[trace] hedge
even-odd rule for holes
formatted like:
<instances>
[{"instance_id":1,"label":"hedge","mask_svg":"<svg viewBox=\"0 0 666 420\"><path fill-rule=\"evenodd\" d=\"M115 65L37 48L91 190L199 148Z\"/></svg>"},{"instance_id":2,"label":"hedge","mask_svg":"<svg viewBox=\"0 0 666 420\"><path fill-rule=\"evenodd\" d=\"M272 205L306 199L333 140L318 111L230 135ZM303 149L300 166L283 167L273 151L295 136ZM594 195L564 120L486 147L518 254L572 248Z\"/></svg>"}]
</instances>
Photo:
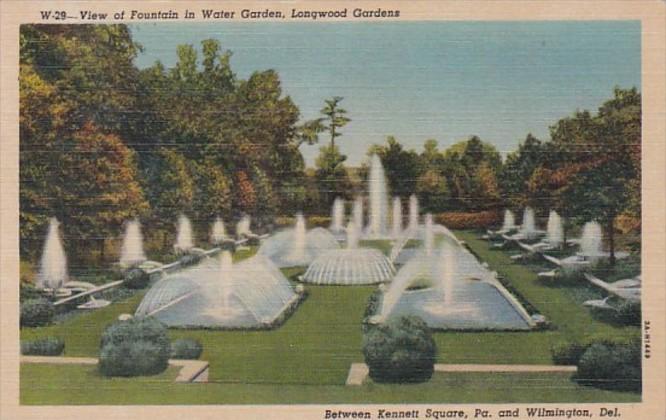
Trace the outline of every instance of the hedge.
<instances>
[{"instance_id":1,"label":"hedge","mask_svg":"<svg viewBox=\"0 0 666 420\"><path fill-rule=\"evenodd\" d=\"M20 304L20 327L34 327L46 325L52 321L55 314L55 309L53 304L45 299L42 298L38 299L30 299Z\"/></svg>"},{"instance_id":2,"label":"hedge","mask_svg":"<svg viewBox=\"0 0 666 420\"><path fill-rule=\"evenodd\" d=\"M171 343L171 358L176 359L198 359L203 351L203 347L199 341L192 339L187 338L183 339L179 339Z\"/></svg>"},{"instance_id":3,"label":"hedge","mask_svg":"<svg viewBox=\"0 0 666 420\"><path fill-rule=\"evenodd\" d=\"M57 356L63 353L65 345L64 341L62 339L54 337L48 337L32 341L21 341L21 355Z\"/></svg>"},{"instance_id":4,"label":"hedge","mask_svg":"<svg viewBox=\"0 0 666 420\"><path fill-rule=\"evenodd\" d=\"M451 229L464 229L485 228L489 228L500 224L502 220L502 216L500 212L492 210L487 211L473 212L446 212L435 214L433 216L433 221L437 223L442 224Z\"/></svg>"}]
</instances>

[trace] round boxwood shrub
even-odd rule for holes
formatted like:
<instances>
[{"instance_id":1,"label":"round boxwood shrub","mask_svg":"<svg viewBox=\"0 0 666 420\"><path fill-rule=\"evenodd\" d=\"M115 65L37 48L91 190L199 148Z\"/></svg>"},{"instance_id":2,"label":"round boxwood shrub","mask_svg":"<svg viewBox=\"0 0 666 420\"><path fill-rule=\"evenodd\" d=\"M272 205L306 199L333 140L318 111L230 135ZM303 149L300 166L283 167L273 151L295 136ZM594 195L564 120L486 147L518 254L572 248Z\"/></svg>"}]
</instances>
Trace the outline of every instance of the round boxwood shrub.
<instances>
[{"instance_id":1,"label":"round boxwood shrub","mask_svg":"<svg viewBox=\"0 0 666 420\"><path fill-rule=\"evenodd\" d=\"M203 348L200 342L193 339L186 338L184 339L178 339L171 343L171 358L176 359L198 359L202 352Z\"/></svg>"},{"instance_id":2,"label":"round boxwood shrub","mask_svg":"<svg viewBox=\"0 0 666 420\"><path fill-rule=\"evenodd\" d=\"M615 314L616 322L622 325L640 326L642 317L641 312L641 303L637 301L626 300L619 305Z\"/></svg>"},{"instance_id":3,"label":"round boxwood shrub","mask_svg":"<svg viewBox=\"0 0 666 420\"><path fill-rule=\"evenodd\" d=\"M589 346L589 344L584 344L577 342L561 342L551 346L551 356L554 364L559 365L576 365Z\"/></svg>"},{"instance_id":4,"label":"round boxwood shrub","mask_svg":"<svg viewBox=\"0 0 666 420\"><path fill-rule=\"evenodd\" d=\"M62 339L54 337L48 337L32 341L21 341L21 355L57 356L60 355L64 350L65 344Z\"/></svg>"},{"instance_id":5,"label":"round boxwood shrub","mask_svg":"<svg viewBox=\"0 0 666 420\"><path fill-rule=\"evenodd\" d=\"M640 341L633 340L625 344L598 343L592 344L581 357L578 363L578 369L575 379L580 383L606 389L640 391L642 378L641 365L641 350Z\"/></svg>"},{"instance_id":6,"label":"round boxwood shrub","mask_svg":"<svg viewBox=\"0 0 666 420\"><path fill-rule=\"evenodd\" d=\"M101 339L99 365L100 372L107 376L134 376L159 374L167 368L171 350L166 327L158 321L152 318L133 318L126 321L117 321L106 328Z\"/></svg>"},{"instance_id":7,"label":"round boxwood shrub","mask_svg":"<svg viewBox=\"0 0 666 420\"><path fill-rule=\"evenodd\" d=\"M363 350L365 361L369 368L369 375L376 382L405 383L423 382L429 380L433 373L436 354L436 346L429 329L423 320L417 317L409 316L392 320L385 324L380 324L368 329L364 335L363 344Z\"/></svg>"},{"instance_id":8,"label":"round boxwood shrub","mask_svg":"<svg viewBox=\"0 0 666 420\"><path fill-rule=\"evenodd\" d=\"M150 281L150 275L145 271L139 268L134 268L127 271L125 277L124 286L130 289L141 289L146 288Z\"/></svg>"},{"instance_id":9,"label":"round boxwood shrub","mask_svg":"<svg viewBox=\"0 0 666 420\"><path fill-rule=\"evenodd\" d=\"M46 325L51 322L55 314L55 309L53 304L45 299L42 298L38 299L30 299L20 304L20 327L33 327Z\"/></svg>"}]
</instances>

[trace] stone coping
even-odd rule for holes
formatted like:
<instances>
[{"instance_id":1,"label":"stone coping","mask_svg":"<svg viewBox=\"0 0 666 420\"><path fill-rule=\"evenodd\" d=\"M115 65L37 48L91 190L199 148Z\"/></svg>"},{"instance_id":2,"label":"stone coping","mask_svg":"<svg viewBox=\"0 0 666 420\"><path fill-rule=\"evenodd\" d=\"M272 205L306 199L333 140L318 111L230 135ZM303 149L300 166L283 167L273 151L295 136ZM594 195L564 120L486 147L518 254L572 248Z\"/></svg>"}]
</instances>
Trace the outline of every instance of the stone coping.
<instances>
[{"instance_id":1,"label":"stone coping","mask_svg":"<svg viewBox=\"0 0 666 420\"><path fill-rule=\"evenodd\" d=\"M207 381L209 365L208 361L173 359L169 359L169 366L180 368L178 375L174 381L180 383L203 382ZM62 364L98 365L98 358L76 357L43 356L21 356L20 363Z\"/></svg>"},{"instance_id":2,"label":"stone coping","mask_svg":"<svg viewBox=\"0 0 666 420\"><path fill-rule=\"evenodd\" d=\"M574 373L578 370L576 366L560 365L506 365L484 364L435 364L434 368L435 372L513 372L520 373L541 372L564 373ZM362 385L369 373L367 365L363 363L352 363L345 384L355 386Z\"/></svg>"}]
</instances>

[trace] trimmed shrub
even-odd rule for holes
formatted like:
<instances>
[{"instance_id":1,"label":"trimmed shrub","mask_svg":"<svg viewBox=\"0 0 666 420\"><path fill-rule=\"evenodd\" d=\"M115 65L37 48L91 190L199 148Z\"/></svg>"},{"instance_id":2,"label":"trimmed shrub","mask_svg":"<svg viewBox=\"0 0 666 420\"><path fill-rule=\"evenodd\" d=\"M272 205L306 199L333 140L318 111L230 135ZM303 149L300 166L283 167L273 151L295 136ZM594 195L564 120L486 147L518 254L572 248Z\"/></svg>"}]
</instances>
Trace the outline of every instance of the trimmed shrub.
<instances>
[{"instance_id":1,"label":"trimmed shrub","mask_svg":"<svg viewBox=\"0 0 666 420\"><path fill-rule=\"evenodd\" d=\"M45 299L42 298L38 299L33 299L23 302L20 306L20 327L33 327L47 325L52 321L55 314L55 309L53 304Z\"/></svg>"},{"instance_id":2,"label":"trimmed shrub","mask_svg":"<svg viewBox=\"0 0 666 420\"><path fill-rule=\"evenodd\" d=\"M171 343L171 358L176 359L198 359L203 351L203 348L199 341L187 338L183 339L178 339Z\"/></svg>"},{"instance_id":3,"label":"trimmed shrub","mask_svg":"<svg viewBox=\"0 0 666 420\"><path fill-rule=\"evenodd\" d=\"M589 346L589 344L584 344L576 342L561 342L551 346L551 356L554 364L559 365L576 365Z\"/></svg>"},{"instance_id":4,"label":"trimmed shrub","mask_svg":"<svg viewBox=\"0 0 666 420\"><path fill-rule=\"evenodd\" d=\"M152 318L133 318L126 321L117 321L106 328L101 339L99 365L100 372L107 376L134 376L159 374L167 368L171 350L166 327L158 321Z\"/></svg>"},{"instance_id":5,"label":"trimmed shrub","mask_svg":"<svg viewBox=\"0 0 666 420\"><path fill-rule=\"evenodd\" d=\"M621 303L618 307L617 312L615 315L616 322L622 325L640 326L642 318L641 309L641 303L636 301L630 301L628 300Z\"/></svg>"},{"instance_id":6,"label":"trimmed shrub","mask_svg":"<svg viewBox=\"0 0 666 420\"><path fill-rule=\"evenodd\" d=\"M424 382L430 379L433 373L436 354L436 346L429 329L422 319L412 316L408 316L372 327L365 333L363 341L363 352L365 361L369 368L369 375L375 382L406 383Z\"/></svg>"},{"instance_id":7,"label":"trimmed shrub","mask_svg":"<svg viewBox=\"0 0 666 420\"><path fill-rule=\"evenodd\" d=\"M642 386L641 357L641 348L639 340L633 340L626 344L595 343L590 346L581 357L578 363L578 371L575 379L580 383L606 389L640 391Z\"/></svg>"},{"instance_id":8,"label":"trimmed shrub","mask_svg":"<svg viewBox=\"0 0 666 420\"><path fill-rule=\"evenodd\" d=\"M148 273L143 270L139 268L133 268L128 271L125 276L124 286L130 289L141 289L146 288L150 281L150 277Z\"/></svg>"},{"instance_id":9,"label":"trimmed shrub","mask_svg":"<svg viewBox=\"0 0 666 420\"><path fill-rule=\"evenodd\" d=\"M368 302L367 302L364 314L364 318L367 318L376 314L379 308L379 303L380 297L382 293L378 288L372 292L368 298Z\"/></svg>"},{"instance_id":10,"label":"trimmed shrub","mask_svg":"<svg viewBox=\"0 0 666 420\"><path fill-rule=\"evenodd\" d=\"M493 210L488 211L472 212L446 212L433 215L434 221L437 223L443 224L451 229L462 229L485 228L489 228L501 224L501 213Z\"/></svg>"},{"instance_id":11,"label":"trimmed shrub","mask_svg":"<svg viewBox=\"0 0 666 420\"><path fill-rule=\"evenodd\" d=\"M57 356L64 352L65 343L62 339L54 337L46 337L46 338L30 341L21 341L21 355Z\"/></svg>"}]
</instances>

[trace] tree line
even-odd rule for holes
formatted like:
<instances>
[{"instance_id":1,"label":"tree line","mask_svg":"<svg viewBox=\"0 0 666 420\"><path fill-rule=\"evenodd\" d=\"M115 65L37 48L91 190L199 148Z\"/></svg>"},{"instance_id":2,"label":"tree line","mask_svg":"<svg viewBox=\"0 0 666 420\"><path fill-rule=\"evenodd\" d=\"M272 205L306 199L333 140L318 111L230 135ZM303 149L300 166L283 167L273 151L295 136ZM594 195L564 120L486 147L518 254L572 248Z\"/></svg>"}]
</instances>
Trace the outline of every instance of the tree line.
<instances>
[{"instance_id":1,"label":"tree line","mask_svg":"<svg viewBox=\"0 0 666 420\"><path fill-rule=\"evenodd\" d=\"M348 168L338 146L351 115L342 107L343 97L324 99L320 118L301 122L299 108L283 91L278 73L273 70L255 71L246 79L239 78L230 66L231 52L222 50L217 40L203 40L199 54L193 45L178 46L176 63L171 69L158 62L142 70L133 63L141 49L125 25L22 25L20 35L20 235L22 252L35 253L41 244L49 216L60 219L67 242L83 250L95 243L103 253L105 238L118 235L125 221L137 216L154 231L171 231L178 214L185 213L197 224L205 225L218 216L230 222L245 214L253 216L257 229L271 224L275 216L302 210L309 214L327 214L336 195L348 198L363 192L368 166ZM614 98L603 104L595 115L583 110L552 125L550 141L541 141L530 136L503 162L495 147L475 136L440 151L435 140L426 141L422 151L406 150L394 136L368 150L382 158L392 194L406 197L416 191L426 211L475 211L530 204L539 209L556 208L565 216L612 220L624 214L640 215L640 95L636 89L616 89ZM317 143L326 138L313 168L306 168L299 146Z\"/></svg>"}]
</instances>

